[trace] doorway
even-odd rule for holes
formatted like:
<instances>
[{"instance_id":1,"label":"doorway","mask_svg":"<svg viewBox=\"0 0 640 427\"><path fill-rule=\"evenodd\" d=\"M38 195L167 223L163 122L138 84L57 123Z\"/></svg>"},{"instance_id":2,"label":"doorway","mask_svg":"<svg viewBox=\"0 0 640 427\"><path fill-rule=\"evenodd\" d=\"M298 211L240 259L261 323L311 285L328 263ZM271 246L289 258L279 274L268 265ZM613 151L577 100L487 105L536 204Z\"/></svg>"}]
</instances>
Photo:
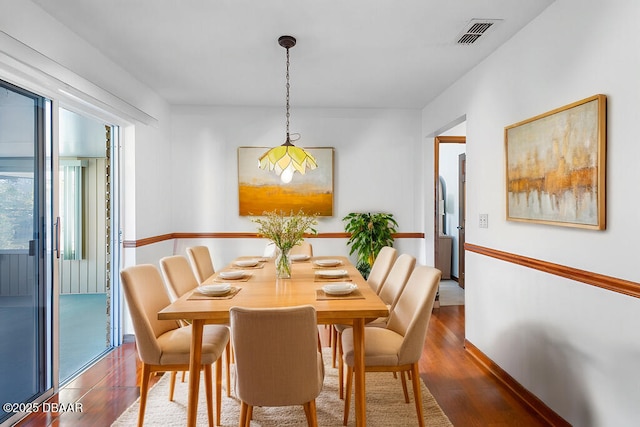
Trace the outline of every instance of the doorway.
<instances>
[{"instance_id":1,"label":"doorway","mask_svg":"<svg viewBox=\"0 0 640 427\"><path fill-rule=\"evenodd\" d=\"M434 204L434 250L436 267L443 272L442 276L443 280L453 280L462 288L464 288L464 238L465 216L465 192L464 171L460 169L460 164L465 166L466 162L461 163L460 156L465 154L466 136L437 136L434 141Z\"/></svg>"},{"instance_id":2,"label":"doorway","mask_svg":"<svg viewBox=\"0 0 640 427\"><path fill-rule=\"evenodd\" d=\"M110 214L112 210L110 195L111 160L111 144L113 128L101 121L61 107L59 117L59 183L58 188L60 225L59 291L59 380L62 385L113 347L110 291L111 239Z\"/></svg>"}]
</instances>

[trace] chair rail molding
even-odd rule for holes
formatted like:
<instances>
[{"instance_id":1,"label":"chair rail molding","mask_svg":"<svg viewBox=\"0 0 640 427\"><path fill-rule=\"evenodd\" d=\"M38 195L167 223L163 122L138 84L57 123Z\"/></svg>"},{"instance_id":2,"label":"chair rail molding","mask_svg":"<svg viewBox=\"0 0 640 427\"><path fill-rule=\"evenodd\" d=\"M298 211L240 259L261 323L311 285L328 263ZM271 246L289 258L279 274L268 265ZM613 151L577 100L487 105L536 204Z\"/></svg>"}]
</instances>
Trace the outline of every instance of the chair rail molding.
<instances>
[{"instance_id":1,"label":"chair rail molding","mask_svg":"<svg viewBox=\"0 0 640 427\"><path fill-rule=\"evenodd\" d=\"M134 240L127 240L123 241L123 248L135 248L174 239L207 238L217 239L230 238L234 239L243 238L264 238L254 232L176 232ZM349 238L351 233L339 232L325 232L327 233L309 234L305 234L305 238ZM413 238L423 238L426 236L421 232L405 232L393 234L394 239Z\"/></svg>"},{"instance_id":2,"label":"chair rail molding","mask_svg":"<svg viewBox=\"0 0 640 427\"><path fill-rule=\"evenodd\" d=\"M532 258L507 252L467 243L465 243L465 250L471 252L487 256L527 267L587 284L634 297L640 298L640 283L579 269Z\"/></svg>"}]
</instances>

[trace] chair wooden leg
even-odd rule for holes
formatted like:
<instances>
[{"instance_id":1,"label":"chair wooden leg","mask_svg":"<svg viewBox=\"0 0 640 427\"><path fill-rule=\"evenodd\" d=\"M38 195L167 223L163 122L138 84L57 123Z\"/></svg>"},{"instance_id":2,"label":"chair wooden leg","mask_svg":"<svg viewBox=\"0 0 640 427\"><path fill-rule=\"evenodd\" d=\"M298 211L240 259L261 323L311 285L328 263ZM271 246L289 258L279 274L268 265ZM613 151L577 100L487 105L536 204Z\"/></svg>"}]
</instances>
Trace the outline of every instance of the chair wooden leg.
<instances>
[{"instance_id":1,"label":"chair wooden leg","mask_svg":"<svg viewBox=\"0 0 640 427\"><path fill-rule=\"evenodd\" d=\"M337 353L339 352L337 350L338 346L337 339L339 338L338 333L336 328L331 325L330 334L330 339L332 354L332 367L335 368L336 366Z\"/></svg>"},{"instance_id":2,"label":"chair wooden leg","mask_svg":"<svg viewBox=\"0 0 640 427\"><path fill-rule=\"evenodd\" d=\"M225 351L226 361L226 396L229 397L231 396L231 382L230 375L231 355L232 349L231 342L230 340L227 344Z\"/></svg>"},{"instance_id":3,"label":"chair wooden leg","mask_svg":"<svg viewBox=\"0 0 640 427\"><path fill-rule=\"evenodd\" d=\"M143 425L147 399L148 387L151 371L150 366L146 364L143 364L141 377L140 384L140 400L138 420L138 427L142 427Z\"/></svg>"},{"instance_id":4,"label":"chair wooden leg","mask_svg":"<svg viewBox=\"0 0 640 427\"><path fill-rule=\"evenodd\" d=\"M253 406L251 405L248 406L247 415L246 426L244 427L250 427L251 420L253 419Z\"/></svg>"},{"instance_id":5,"label":"chair wooden leg","mask_svg":"<svg viewBox=\"0 0 640 427\"><path fill-rule=\"evenodd\" d=\"M185 383L186 371L182 371L181 380L181 382Z\"/></svg>"},{"instance_id":6,"label":"chair wooden leg","mask_svg":"<svg viewBox=\"0 0 640 427\"><path fill-rule=\"evenodd\" d=\"M405 399L405 403L410 403L407 387L405 376L405 371L401 371L401 374L400 372L402 386Z\"/></svg>"},{"instance_id":7,"label":"chair wooden leg","mask_svg":"<svg viewBox=\"0 0 640 427\"><path fill-rule=\"evenodd\" d=\"M337 342L338 354L338 370L339 392L339 398L342 399L344 398L344 369L343 354L341 338L340 336Z\"/></svg>"},{"instance_id":8,"label":"chair wooden leg","mask_svg":"<svg viewBox=\"0 0 640 427\"><path fill-rule=\"evenodd\" d=\"M216 371L216 380L215 378L216 386L215 394L216 396L216 425L220 425L221 419L221 406L222 400L221 396L222 380L222 361L220 356L215 363Z\"/></svg>"},{"instance_id":9,"label":"chair wooden leg","mask_svg":"<svg viewBox=\"0 0 640 427\"><path fill-rule=\"evenodd\" d=\"M209 427L213 427L214 423L212 396L212 370L211 365L205 365L204 368L205 392L206 396L206 403L208 419L208 423ZM219 399L219 396L216 397Z\"/></svg>"},{"instance_id":10,"label":"chair wooden leg","mask_svg":"<svg viewBox=\"0 0 640 427\"><path fill-rule=\"evenodd\" d=\"M177 373L176 371L172 371L170 375L169 394L169 401L173 401L175 385L176 375L177 377Z\"/></svg>"},{"instance_id":11,"label":"chair wooden leg","mask_svg":"<svg viewBox=\"0 0 640 427\"><path fill-rule=\"evenodd\" d=\"M315 400L311 400L313 401L308 402L303 405L308 426L311 427L316 427L318 426L317 419L317 413Z\"/></svg>"},{"instance_id":12,"label":"chair wooden leg","mask_svg":"<svg viewBox=\"0 0 640 427\"><path fill-rule=\"evenodd\" d=\"M418 419L418 423L419 427L424 427L424 414L422 402L421 387L420 383L421 379L419 374L418 363L413 363L411 371L414 397Z\"/></svg>"},{"instance_id":13,"label":"chair wooden leg","mask_svg":"<svg viewBox=\"0 0 640 427\"><path fill-rule=\"evenodd\" d=\"M241 404L239 420L239 427L244 427L248 425L249 425L249 423L247 419L248 417L248 410L249 406L246 402L242 401Z\"/></svg>"},{"instance_id":14,"label":"chair wooden leg","mask_svg":"<svg viewBox=\"0 0 640 427\"><path fill-rule=\"evenodd\" d=\"M346 426L348 425L348 421L350 406L350 400L352 383L353 373L353 369L351 366L347 366L346 387L344 399L345 403L344 408L343 425Z\"/></svg>"}]
</instances>

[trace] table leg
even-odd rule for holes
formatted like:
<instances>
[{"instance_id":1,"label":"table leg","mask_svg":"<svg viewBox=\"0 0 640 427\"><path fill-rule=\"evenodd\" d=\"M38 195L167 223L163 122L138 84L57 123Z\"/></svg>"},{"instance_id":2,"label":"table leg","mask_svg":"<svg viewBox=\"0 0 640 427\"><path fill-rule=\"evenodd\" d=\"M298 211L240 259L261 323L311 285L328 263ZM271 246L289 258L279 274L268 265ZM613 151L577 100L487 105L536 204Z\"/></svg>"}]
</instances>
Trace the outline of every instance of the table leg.
<instances>
[{"instance_id":1,"label":"table leg","mask_svg":"<svg viewBox=\"0 0 640 427\"><path fill-rule=\"evenodd\" d=\"M192 322L192 334L190 359L189 382L187 418L187 426L194 427L196 426L200 376L203 331L204 325L204 321L199 319Z\"/></svg>"},{"instance_id":2,"label":"table leg","mask_svg":"<svg viewBox=\"0 0 640 427\"><path fill-rule=\"evenodd\" d=\"M353 325L354 362L355 410L356 426L366 426L366 405L364 357L364 319L360 318L361 319L355 319Z\"/></svg>"}]
</instances>

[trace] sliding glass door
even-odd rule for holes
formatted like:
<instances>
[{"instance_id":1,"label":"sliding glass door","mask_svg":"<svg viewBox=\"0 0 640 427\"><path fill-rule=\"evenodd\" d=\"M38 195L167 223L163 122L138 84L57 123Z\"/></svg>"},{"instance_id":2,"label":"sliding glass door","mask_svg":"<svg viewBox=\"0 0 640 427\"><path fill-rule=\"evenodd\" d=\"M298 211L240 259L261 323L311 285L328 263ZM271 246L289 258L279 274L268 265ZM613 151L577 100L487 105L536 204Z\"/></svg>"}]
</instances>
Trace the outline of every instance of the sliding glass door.
<instances>
[{"instance_id":1,"label":"sliding glass door","mask_svg":"<svg viewBox=\"0 0 640 427\"><path fill-rule=\"evenodd\" d=\"M14 404L9 406L3 405L0 411L0 424L26 408L19 403L33 402L52 388L52 297L51 192L52 188L51 135L51 103L44 98L4 82L0 81L0 343L0 402Z\"/></svg>"},{"instance_id":2,"label":"sliding glass door","mask_svg":"<svg viewBox=\"0 0 640 427\"><path fill-rule=\"evenodd\" d=\"M113 128L103 122L64 108L59 108L59 183L58 187L60 227L59 288L59 380L62 385L112 348L111 319L110 276L111 238L110 215L112 211L111 188L111 157Z\"/></svg>"}]
</instances>

